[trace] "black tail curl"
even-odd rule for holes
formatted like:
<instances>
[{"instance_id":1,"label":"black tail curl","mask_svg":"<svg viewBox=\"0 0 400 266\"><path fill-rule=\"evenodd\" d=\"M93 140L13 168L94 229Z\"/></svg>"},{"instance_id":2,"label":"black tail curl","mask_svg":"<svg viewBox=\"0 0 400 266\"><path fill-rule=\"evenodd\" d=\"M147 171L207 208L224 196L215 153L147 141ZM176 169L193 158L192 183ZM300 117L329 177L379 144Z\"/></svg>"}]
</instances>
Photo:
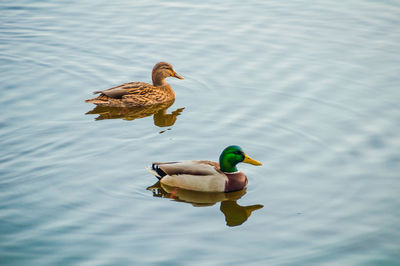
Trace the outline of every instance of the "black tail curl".
<instances>
[{"instance_id":1,"label":"black tail curl","mask_svg":"<svg viewBox=\"0 0 400 266\"><path fill-rule=\"evenodd\" d=\"M159 175L157 176L156 176L159 180L166 175L168 175L160 168L159 168L158 164L153 163L152 166L152 170L153 170Z\"/></svg>"}]
</instances>

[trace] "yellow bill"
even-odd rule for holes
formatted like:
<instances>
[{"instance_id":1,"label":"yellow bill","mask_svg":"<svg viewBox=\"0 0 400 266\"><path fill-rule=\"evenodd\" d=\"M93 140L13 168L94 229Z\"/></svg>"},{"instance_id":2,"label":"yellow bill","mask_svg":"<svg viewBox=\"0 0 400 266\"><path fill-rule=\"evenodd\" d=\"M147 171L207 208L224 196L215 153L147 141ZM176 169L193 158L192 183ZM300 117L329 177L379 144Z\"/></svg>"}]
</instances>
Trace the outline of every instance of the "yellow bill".
<instances>
[{"instance_id":1,"label":"yellow bill","mask_svg":"<svg viewBox=\"0 0 400 266\"><path fill-rule=\"evenodd\" d=\"M244 154L245 157L243 161L241 162L248 163L253 165L257 165L258 166L263 164L258 161L251 158L246 154Z\"/></svg>"}]
</instances>

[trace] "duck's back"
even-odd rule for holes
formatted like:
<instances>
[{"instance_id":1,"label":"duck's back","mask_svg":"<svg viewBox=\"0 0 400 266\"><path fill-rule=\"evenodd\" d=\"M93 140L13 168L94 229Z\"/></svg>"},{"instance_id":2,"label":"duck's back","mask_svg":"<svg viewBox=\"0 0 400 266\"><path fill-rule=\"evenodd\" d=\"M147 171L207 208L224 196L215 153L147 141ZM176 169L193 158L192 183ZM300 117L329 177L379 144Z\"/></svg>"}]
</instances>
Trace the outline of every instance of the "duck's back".
<instances>
[{"instance_id":1,"label":"duck's back","mask_svg":"<svg viewBox=\"0 0 400 266\"><path fill-rule=\"evenodd\" d=\"M121 85L117 86L101 91L95 91L94 94L96 94L101 93L100 97L102 94L111 98L117 99L121 99L124 95L134 94L138 94L141 92L145 91L146 89L150 89L154 87L154 86L148 83L142 82L132 82L128 83L125 83Z\"/></svg>"},{"instance_id":2,"label":"duck's back","mask_svg":"<svg viewBox=\"0 0 400 266\"><path fill-rule=\"evenodd\" d=\"M144 106L148 106L161 103L167 102L173 100L175 96L173 91L169 84L161 86L154 86L151 84L143 82L130 82L106 90L100 91L95 91L94 94L101 93L98 97L86 100L86 102L91 103L102 106L125 107Z\"/></svg>"},{"instance_id":3,"label":"duck's back","mask_svg":"<svg viewBox=\"0 0 400 266\"><path fill-rule=\"evenodd\" d=\"M218 170L219 164L215 162L207 161L185 161L183 162L161 163L153 163L152 169L158 174L156 176L161 179L161 183L173 187L178 187L190 190L210 192L224 192L227 180L221 171Z\"/></svg>"}]
</instances>

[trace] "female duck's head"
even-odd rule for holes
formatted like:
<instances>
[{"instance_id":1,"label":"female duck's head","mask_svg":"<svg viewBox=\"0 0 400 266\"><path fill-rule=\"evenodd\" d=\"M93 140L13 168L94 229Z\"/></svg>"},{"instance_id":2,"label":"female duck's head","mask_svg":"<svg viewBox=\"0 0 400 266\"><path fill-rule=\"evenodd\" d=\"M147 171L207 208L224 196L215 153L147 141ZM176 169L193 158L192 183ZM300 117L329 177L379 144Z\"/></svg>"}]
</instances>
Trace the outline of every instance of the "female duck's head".
<instances>
[{"instance_id":1,"label":"female duck's head","mask_svg":"<svg viewBox=\"0 0 400 266\"><path fill-rule=\"evenodd\" d=\"M170 77L174 77L180 79L184 79L183 77L175 72L170 64L165 62L158 62L154 67L152 71L152 77L153 85L156 86L160 86L165 84L165 78Z\"/></svg>"},{"instance_id":2,"label":"female duck's head","mask_svg":"<svg viewBox=\"0 0 400 266\"><path fill-rule=\"evenodd\" d=\"M220 166L220 170L224 172L230 173L238 171L236 167L237 164L241 162L248 163L254 165L262 165L261 163L251 158L247 155L244 152L240 147L235 145L231 145L224 149L220 156L219 160Z\"/></svg>"}]
</instances>

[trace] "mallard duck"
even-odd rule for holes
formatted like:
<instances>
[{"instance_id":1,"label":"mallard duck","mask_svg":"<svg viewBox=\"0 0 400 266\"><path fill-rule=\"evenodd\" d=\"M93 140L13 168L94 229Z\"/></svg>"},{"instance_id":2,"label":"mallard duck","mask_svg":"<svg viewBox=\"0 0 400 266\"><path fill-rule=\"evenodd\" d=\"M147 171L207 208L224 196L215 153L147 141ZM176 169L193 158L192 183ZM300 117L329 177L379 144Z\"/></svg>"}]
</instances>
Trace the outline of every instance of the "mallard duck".
<instances>
[{"instance_id":1,"label":"mallard duck","mask_svg":"<svg viewBox=\"0 0 400 266\"><path fill-rule=\"evenodd\" d=\"M157 163L153 163L149 171L159 179L162 184L173 187L177 187L189 190L208 192L228 192L240 190L246 187L248 182L245 174L237 169L236 165L241 162L257 165L262 165L262 164L246 155L240 147L235 145L231 145L224 149L219 158L219 163L215 162L202 160L178 162Z\"/></svg>"},{"instance_id":2,"label":"mallard duck","mask_svg":"<svg viewBox=\"0 0 400 266\"><path fill-rule=\"evenodd\" d=\"M86 100L86 102L102 106L119 107L129 107L148 106L168 102L174 100L175 96L174 92L170 85L164 80L168 77L174 77L180 79L184 79L183 77L175 72L170 64L165 62L159 62L154 67L152 71L152 78L153 84L142 82L133 82L127 83L105 90L99 91L95 91L94 94L100 94L98 97Z\"/></svg>"}]
</instances>

